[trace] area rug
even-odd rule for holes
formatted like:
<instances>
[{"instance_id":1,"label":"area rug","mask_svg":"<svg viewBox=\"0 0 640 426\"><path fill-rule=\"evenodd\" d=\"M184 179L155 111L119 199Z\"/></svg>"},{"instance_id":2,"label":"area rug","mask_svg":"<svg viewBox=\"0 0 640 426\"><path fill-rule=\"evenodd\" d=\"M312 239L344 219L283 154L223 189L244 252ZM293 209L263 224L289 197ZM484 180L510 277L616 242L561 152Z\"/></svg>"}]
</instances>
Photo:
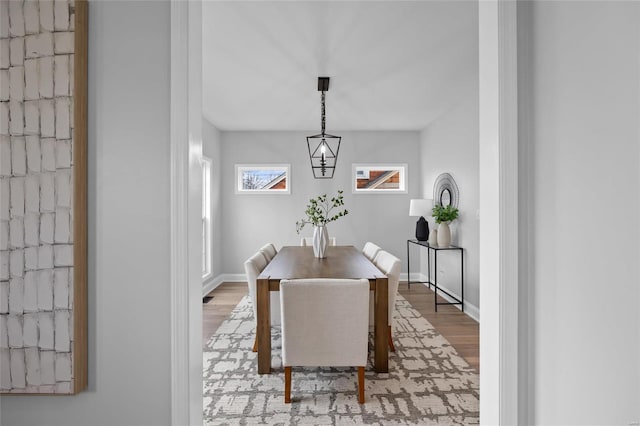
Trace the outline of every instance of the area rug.
<instances>
[{"instance_id":1,"label":"area rug","mask_svg":"<svg viewBox=\"0 0 640 426\"><path fill-rule=\"evenodd\" d=\"M390 352L389 373L374 373L371 363L373 359L372 339L370 345L370 363L367 367L365 378L365 405L357 402L357 369L347 368L293 368L292 381L292 404L284 404L284 375L280 357L281 345L279 329L275 327L272 332L272 375L258 375L256 353L251 352L255 330L250 299L246 297L241 301L207 344L204 351L204 425L363 425L466 425L479 423L479 376L433 326L402 297L398 295L396 305L394 340L396 352Z\"/></svg>"}]
</instances>

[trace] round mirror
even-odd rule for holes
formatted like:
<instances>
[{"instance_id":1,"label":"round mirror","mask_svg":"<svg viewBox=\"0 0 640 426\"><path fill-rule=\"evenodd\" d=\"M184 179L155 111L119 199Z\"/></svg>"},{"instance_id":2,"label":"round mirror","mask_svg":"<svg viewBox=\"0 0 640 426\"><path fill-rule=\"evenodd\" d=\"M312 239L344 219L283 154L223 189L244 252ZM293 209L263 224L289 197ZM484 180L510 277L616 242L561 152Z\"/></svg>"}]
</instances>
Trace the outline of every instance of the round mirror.
<instances>
[{"instance_id":1,"label":"round mirror","mask_svg":"<svg viewBox=\"0 0 640 426\"><path fill-rule=\"evenodd\" d=\"M451 203L451 193L449 189L445 188L446 189L443 189L440 195L440 204L444 207L448 207Z\"/></svg>"}]
</instances>

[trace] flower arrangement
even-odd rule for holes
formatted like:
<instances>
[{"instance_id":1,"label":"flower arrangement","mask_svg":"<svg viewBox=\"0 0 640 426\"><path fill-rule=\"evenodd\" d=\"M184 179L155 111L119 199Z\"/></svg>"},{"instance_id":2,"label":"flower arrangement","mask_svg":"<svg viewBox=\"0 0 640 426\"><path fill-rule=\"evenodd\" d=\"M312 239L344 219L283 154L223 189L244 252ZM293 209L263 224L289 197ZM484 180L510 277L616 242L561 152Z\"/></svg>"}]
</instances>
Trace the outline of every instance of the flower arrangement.
<instances>
[{"instance_id":1,"label":"flower arrangement","mask_svg":"<svg viewBox=\"0 0 640 426\"><path fill-rule=\"evenodd\" d=\"M331 216L331 213L333 209L344 205L343 195L343 191L339 189L337 197L332 197L329 201L326 194L321 195L315 198L310 199L305 211L306 217L296 222L296 231L299 234L306 224L311 224L315 226L323 226L340 218L348 214L348 210L345 209Z\"/></svg>"},{"instance_id":2,"label":"flower arrangement","mask_svg":"<svg viewBox=\"0 0 640 426\"><path fill-rule=\"evenodd\" d=\"M432 211L432 215L438 224L445 222L450 222L454 220L458 217L459 212L457 208L453 207L452 205L448 205L445 207L439 204L433 207Z\"/></svg>"}]
</instances>

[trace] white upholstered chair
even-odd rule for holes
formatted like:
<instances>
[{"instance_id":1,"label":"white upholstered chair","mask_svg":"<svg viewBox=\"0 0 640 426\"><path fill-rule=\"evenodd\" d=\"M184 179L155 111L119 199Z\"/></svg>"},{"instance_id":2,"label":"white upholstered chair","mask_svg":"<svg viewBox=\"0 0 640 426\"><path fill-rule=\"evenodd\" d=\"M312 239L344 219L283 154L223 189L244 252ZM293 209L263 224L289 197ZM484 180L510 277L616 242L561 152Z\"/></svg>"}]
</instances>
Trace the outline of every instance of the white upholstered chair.
<instances>
[{"instance_id":1,"label":"white upholstered chair","mask_svg":"<svg viewBox=\"0 0 640 426\"><path fill-rule=\"evenodd\" d=\"M363 248L363 253L369 260L373 261L375 258L377 254L381 249L379 246L371 242L366 242Z\"/></svg>"},{"instance_id":2,"label":"white upholstered chair","mask_svg":"<svg viewBox=\"0 0 640 426\"><path fill-rule=\"evenodd\" d=\"M301 238L301 246L313 246L313 238L311 237L305 237ZM329 240L329 246L336 246L337 242L336 237L330 237Z\"/></svg>"},{"instance_id":3,"label":"white upholstered chair","mask_svg":"<svg viewBox=\"0 0 640 426\"><path fill-rule=\"evenodd\" d=\"M280 292L282 324L282 357L285 370L285 403L291 403L291 367L296 366L358 366L359 403L364 403L364 368L367 362L368 350L368 324L369 282L365 279L356 280L342 279L327 279L281 280Z\"/></svg>"},{"instance_id":4,"label":"white upholstered chair","mask_svg":"<svg viewBox=\"0 0 640 426\"><path fill-rule=\"evenodd\" d=\"M264 255L268 262L272 262L271 261L275 256L277 254L277 250L275 246L271 243L268 243L263 246L260 250Z\"/></svg>"},{"instance_id":5,"label":"white upholstered chair","mask_svg":"<svg viewBox=\"0 0 640 426\"><path fill-rule=\"evenodd\" d=\"M374 263L388 278L388 336L389 346L392 352L395 352L395 347L393 343L392 334L393 318L395 310L395 302L398 291L401 262L398 258L384 250L380 250L375 258ZM370 304L370 315L369 324L374 325L374 312L373 299Z\"/></svg>"},{"instance_id":6,"label":"white upholstered chair","mask_svg":"<svg viewBox=\"0 0 640 426\"><path fill-rule=\"evenodd\" d=\"M244 265L248 285L249 293L252 303L254 318L257 326L257 278L268 263L264 254L260 250L245 262ZM280 300L276 292L270 292L270 301L271 325L280 325ZM255 340L254 338L253 352L257 352L257 333Z\"/></svg>"}]
</instances>

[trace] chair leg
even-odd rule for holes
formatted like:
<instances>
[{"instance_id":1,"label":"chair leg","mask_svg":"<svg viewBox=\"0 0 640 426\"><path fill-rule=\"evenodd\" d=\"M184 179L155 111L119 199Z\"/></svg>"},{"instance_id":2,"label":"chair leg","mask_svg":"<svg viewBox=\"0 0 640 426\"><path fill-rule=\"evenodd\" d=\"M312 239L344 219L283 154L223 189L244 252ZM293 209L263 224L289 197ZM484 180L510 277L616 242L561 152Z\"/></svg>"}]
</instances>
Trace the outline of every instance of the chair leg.
<instances>
[{"instance_id":1,"label":"chair leg","mask_svg":"<svg viewBox=\"0 0 640 426\"><path fill-rule=\"evenodd\" d=\"M257 352L258 346L258 344L257 333L256 333L253 346L252 351L253 352Z\"/></svg>"},{"instance_id":2,"label":"chair leg","mask_svg":"<svg viewBox=\"0 0 640 426\"><path fill-rule=\"evenodd\" d=\"M359 395L358 399L360 404L364 404L365 400L364 391L364 379L365 367L358 367L358 381Z\"/></svg>"},{"instance_id":3,"label":"chair leg","mask_svg":"<svg viewBox=\"0 0 640 426\"><path fill-rule=\"evenodd\" d=\"M284 367L285 375L285 389L284 402L287 403L291 403L291 377L292 367L288 366L290 367Z\"/></svg>"},{"instance_id":4,"label":"chair leg","mask_svg":"<svg viewBox=\"0 0 640 426\"><path fill-rule=\"evenodd\" d=\"M395 352L396 351L393 343L392 334L392 328L389 324L388 329L388 341L391 352Z\"/></svg>"}]
</instances>

